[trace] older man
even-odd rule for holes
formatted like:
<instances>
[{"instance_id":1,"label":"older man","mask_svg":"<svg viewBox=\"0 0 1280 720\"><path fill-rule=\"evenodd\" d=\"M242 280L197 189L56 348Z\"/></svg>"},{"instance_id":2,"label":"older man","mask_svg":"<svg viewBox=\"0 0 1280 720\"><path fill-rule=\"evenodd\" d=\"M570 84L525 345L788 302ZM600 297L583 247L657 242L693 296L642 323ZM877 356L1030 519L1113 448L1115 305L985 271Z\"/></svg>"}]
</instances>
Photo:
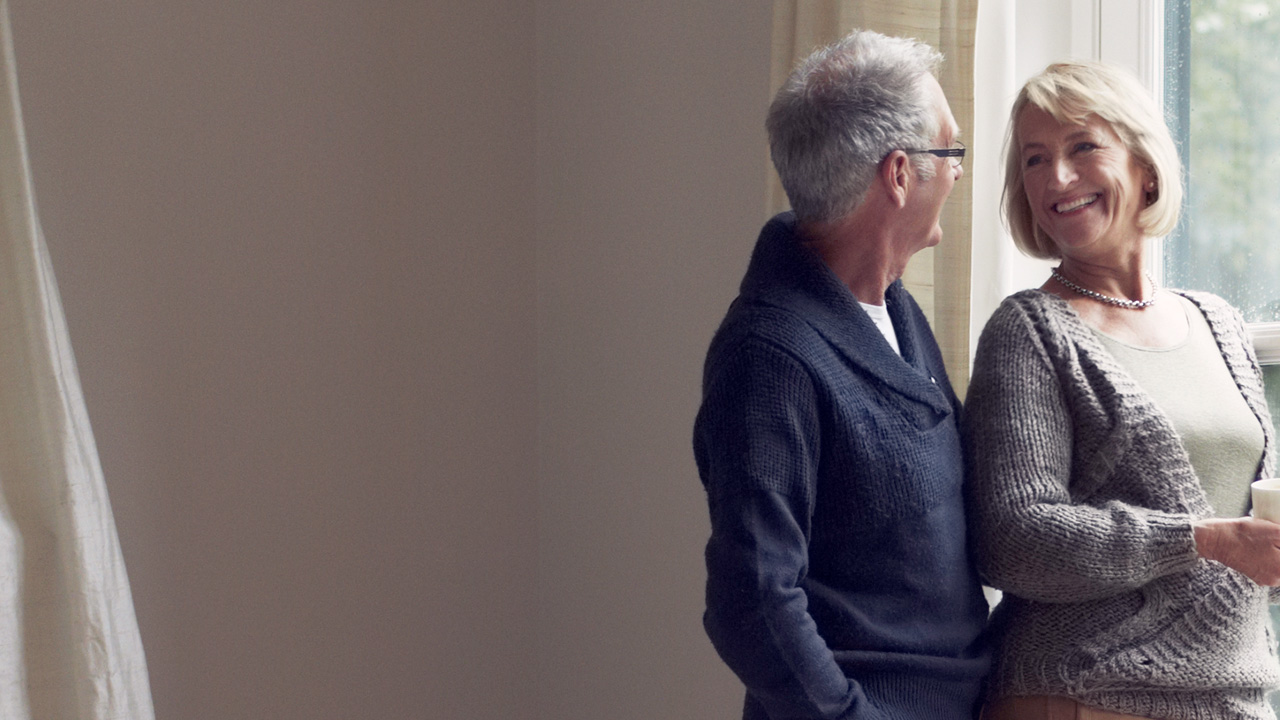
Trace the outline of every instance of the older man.
<instances>
[{"instance_id":1,"label":"older man","mask_svg":"<svg viewBox=\"0 0 1280 720\"><path fill-rule=\"evenodd\" d=\"M925 317L899 280L913 254L942 240L939 211L962 172L957 124L935 75L942 57L923 43L861 31L813 55L796 70L776 96L767 121L773 159L794 210L771 219L761 232L739 294L711 344L705 367L703 403L695 425L695 454L709 503L712 533L705 552L708 573L705 627L718 653L747 686L744 720L972 718L989 658L982 637L988 609L967 551L962 489L963 467L957 424L960 409Z\"/></svg>"}]
</instances>

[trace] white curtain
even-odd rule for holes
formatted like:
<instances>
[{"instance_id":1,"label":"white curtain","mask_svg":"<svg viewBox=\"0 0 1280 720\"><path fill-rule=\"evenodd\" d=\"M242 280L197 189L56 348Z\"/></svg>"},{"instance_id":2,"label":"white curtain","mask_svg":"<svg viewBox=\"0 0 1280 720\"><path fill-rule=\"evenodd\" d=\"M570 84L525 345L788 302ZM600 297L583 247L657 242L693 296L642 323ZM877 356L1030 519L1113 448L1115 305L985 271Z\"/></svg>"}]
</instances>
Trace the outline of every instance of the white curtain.
<instances>
[{"instance_id":1,"label":"white curtain","mask_svg":"<svg viewBox=\"0 0 1280 720\"><path fill-rule=\"evenodd\" d=\"M0 97L0 720L151 720L153 713L145 662L123 560L46 247L37 218L19 106L7 2L0 0L0 35L3 43Z\"/></svg>"},{"instance_id":2,"label":"white curtain","mask_svg":"<svg viewBox=\"0 0 1280 720\"><path fill-rule=\"evenodd\" d=\"M974 200L972 253L983 261L973 263L970 327L971 357L983 327L1002 299L1016 289L1014 276L1021 257L1001 218L999 204L1003 186L1004 164L1001 155L1009 111L1019 89L1016 67L1016 0L983 0L978 16L976 35L978 39L975 63L975 116L974 143L983 152L970 152Z\"/></svg>"},{"instance_id":3,"label":"white curtain","mask_svg":"<svg viewBox=\"0 0 1280 720\"><path fill-rule=\"evenodd\" d=\"M979 0L774 0L772 88L778 88L796 63L815 49L833 41L856 28L871 29L888 35L912 37L930 44L945 55L940 81L971 153L965 161L967 174L975 149L970 137L973 128L975 32ZM970 356L970 292L972 191L970 182L958 182L942 213L943 241L938 247L916 253L902 279L931 321L955 391L963 398L967 386ZM775 213L788 205L781 186L772 172L768 210Z\"/></svg>"}]
</instances>

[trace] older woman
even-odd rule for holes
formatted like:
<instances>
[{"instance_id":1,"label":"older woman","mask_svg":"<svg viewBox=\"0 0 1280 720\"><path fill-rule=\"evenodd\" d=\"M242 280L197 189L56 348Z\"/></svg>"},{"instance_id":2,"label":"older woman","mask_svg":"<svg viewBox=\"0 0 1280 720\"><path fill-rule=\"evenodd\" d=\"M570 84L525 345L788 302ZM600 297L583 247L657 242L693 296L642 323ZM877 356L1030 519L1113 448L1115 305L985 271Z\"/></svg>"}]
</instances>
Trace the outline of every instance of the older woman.
<instances>
[{"instance_id":1,"label":"older woman","mask_svg":"<svg viewBox=\"0 0 1280 720\"><path fill-rule=\"evenodd\" d=\"M989 720L1051 718L1275 718L1264 697L1280 680L1267 610L1268 586L1280 582L1280 526L1247 517L1250 482L1273 470L1273 437L1258 366L1239 314L1217 296L1157 288L1142 268L1147 239L1168 233L1175 225L1182 194L1177 153L1157 108L1133 77L1101 64L1075 62L1052 65L1025 85L1012 109L1008 139L1004 208L1015 242L1029 255L1059 260L1044 286L1005 299L982 333L967 401L964 435L971 473L967 497L979 568L986 582L1005 593L991 620L996 652L984 713Z\"/></svg>"}]
</instances>

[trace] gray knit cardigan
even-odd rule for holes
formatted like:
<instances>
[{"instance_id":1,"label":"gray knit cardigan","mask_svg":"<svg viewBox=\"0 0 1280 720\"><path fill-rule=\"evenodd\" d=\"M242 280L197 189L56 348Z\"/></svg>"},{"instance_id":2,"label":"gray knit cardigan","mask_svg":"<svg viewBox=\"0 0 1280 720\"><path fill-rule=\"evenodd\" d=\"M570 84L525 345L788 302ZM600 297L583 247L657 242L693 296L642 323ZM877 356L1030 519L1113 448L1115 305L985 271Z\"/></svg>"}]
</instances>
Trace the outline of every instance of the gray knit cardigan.
<instances>
[{"instance_id":1,"label":"gray knit cardigan","mask_svg":"<svg viewBox=\"0 0 1280 720\"><path fill-rule=\"evenodd\" d=\"M1211 720L1275 718L1264 696L1280 682L1280 670L1267 611L1268 591L1232 569L1197 556L1191 522L1212 512L1173 426L1064 299L1030 289L1007 298L987 324L980 341L966 404L964 435L970 473L967 502L977 562L985 582L1005 592L991 619L995 659L986 697L1060 694L1095 707L1152 718ZM1229 370L1264 429L1265 447L1257 473L1267 477L1273 469L1274 439L1257 362L1238 313L1215 295L1187 293L1208 321Z\"/></svg>"}]
</instances>

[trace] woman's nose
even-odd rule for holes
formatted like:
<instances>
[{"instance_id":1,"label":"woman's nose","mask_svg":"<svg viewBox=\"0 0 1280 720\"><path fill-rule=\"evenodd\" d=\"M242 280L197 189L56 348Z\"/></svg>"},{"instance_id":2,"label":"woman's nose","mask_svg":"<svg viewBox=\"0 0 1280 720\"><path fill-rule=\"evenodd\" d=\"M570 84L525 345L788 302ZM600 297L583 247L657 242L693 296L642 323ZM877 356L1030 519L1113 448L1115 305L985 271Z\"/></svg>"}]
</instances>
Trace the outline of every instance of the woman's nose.
<instances>
[{"instance_id":1,"label":"woman's nose","mask_svg":"<svg viewBox=\"0 0 1280 720\"><path fill-rule=\"evenodd\" d=\"M1053 164L1053 178L1057 186L1066 186L1076 179L1076 173L1072 164L1066 160L1055 160Z\"/></svg>"}]
</instances>

